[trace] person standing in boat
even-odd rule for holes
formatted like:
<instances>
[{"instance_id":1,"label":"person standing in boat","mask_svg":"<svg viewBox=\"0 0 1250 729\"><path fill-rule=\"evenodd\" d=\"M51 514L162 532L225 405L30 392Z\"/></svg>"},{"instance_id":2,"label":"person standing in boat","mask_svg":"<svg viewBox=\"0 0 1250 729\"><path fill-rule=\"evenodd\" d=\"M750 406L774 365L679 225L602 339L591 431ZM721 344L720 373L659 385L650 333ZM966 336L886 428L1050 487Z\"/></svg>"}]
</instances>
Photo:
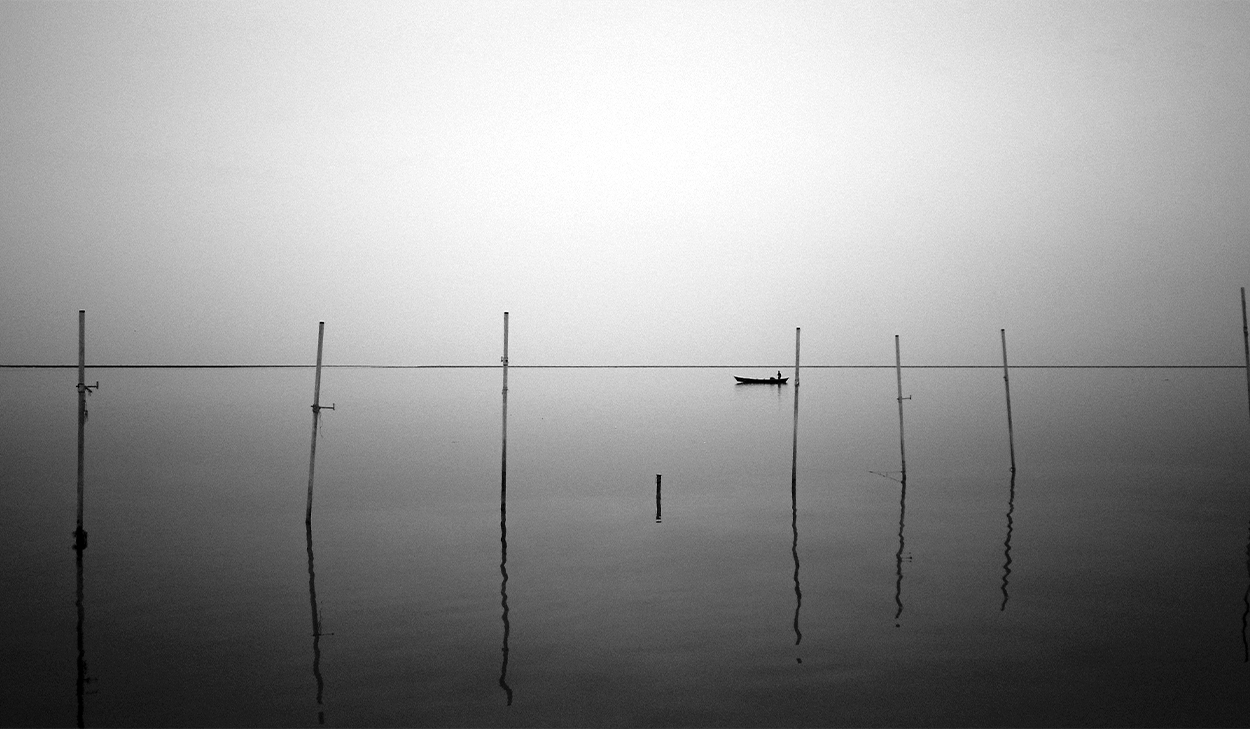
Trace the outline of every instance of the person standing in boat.
<instances>
[{"instance_id":1,"label":"person standing in boat","mask_svg":"<svg viewBox=\"0 0 1250 729\"><path fill-rule=\"evenodd\" d=\"M778 371L775 379L779 381L781 380L782 376L780 371Z\"/></svg>"}]
</instances>

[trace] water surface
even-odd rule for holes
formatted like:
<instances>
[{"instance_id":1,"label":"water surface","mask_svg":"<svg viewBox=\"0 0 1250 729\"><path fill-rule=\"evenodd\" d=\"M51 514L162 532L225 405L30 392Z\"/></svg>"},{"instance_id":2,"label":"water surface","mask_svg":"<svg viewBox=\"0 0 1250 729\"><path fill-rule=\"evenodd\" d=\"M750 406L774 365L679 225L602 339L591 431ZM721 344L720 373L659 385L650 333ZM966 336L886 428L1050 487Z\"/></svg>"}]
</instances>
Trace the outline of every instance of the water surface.
<instances>
[{"instance_id":1,"label":"water surface","mask_svg":"<svg viewBox=\"0 0 1250 729\"><path fill-rule=\"evenodd\" d=\"M904 370L908 478L901 484L895 376L892 370L804 370L795 441L793 386L735 386L728 370L510 369L506 485L501 472L501 378L498 369L326 370L318 447L312 528L305 529L312 372L304 370L99 370L100 390L89 398L81 604L74 551L76 402L72 370L0 372L4 411L0 479L5 515L0 544L6 690L0 714L5 725L74 725L80 704L85 725L1187 725L1244 724L1250 707L1246 636L1250 510L1250 426L1240 370L1018 370L1011 375L1017 473L1010 473L1001 371ZM662 520L656 521L655 474L662 474ZM79 699L78 636L86 669Z\"/></svg>"}]
</instances>

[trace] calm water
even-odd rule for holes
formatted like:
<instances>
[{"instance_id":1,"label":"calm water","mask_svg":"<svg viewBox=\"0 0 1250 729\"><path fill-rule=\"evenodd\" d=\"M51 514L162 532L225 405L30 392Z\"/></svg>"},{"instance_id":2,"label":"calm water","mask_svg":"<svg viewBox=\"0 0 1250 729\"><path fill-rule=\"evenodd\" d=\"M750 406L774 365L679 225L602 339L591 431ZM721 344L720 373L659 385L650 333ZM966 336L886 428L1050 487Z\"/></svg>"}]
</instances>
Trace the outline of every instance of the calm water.
<instances>
[{"instance_id":1,"label":"calm water","mask_svg":"<svg viewBox=\"0 0 1250 729\"><path fill-rule=\"evenodd\" d=\"M1018 474L1010 475L1001 374L993 370L905 370L908 481L901 485L893 370L805 370L794 463L794 387L735 387L729 370L513 370L509 373L506 511L501 509L501 386L499 370L327 370L323 380L323 412L311 534L305 524L312 371L95 371L87 433L85 524L90 542L79 565L71 546L75 514L76 374L72 371L0 371L0 519L1 724L75 725L127 725L1246 725L1250 720L1246 624L1250 591L1250 422L1241 370L1017 370L1012 376ZM662 474L662 517L657 522L655 474Z\"/></svg>"}]
</instances>

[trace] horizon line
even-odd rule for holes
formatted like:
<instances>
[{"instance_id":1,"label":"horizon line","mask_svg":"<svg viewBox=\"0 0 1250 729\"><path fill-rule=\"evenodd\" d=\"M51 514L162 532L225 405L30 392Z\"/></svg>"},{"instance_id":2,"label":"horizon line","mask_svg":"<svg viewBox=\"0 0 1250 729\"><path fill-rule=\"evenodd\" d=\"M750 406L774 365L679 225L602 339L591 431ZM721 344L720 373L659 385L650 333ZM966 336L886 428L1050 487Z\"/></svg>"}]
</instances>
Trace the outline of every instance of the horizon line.
<instances>
[{"instance_id":1,"label":"horizon line","mask_svg":"<svg viewBox=\"0 0 1250 729\"><path fill-rule=\"evenodd\" d=\"M773 369L786 370L794 368L794 364L734 364L730 365L686 364L510 364L431 364L409 365L349 364L322 364L325 369L499 369L506 367L516 369ZM316 364L85 364L84 369L316 369ZM1006 369L1246 369L1248 365L1157 364L1011 364ZM798 369L1002 369L1004 365L968 364L811 364L801 364ZM0 364L0 369L78 369L78 364Z\"/></svg>"}]
</instances>

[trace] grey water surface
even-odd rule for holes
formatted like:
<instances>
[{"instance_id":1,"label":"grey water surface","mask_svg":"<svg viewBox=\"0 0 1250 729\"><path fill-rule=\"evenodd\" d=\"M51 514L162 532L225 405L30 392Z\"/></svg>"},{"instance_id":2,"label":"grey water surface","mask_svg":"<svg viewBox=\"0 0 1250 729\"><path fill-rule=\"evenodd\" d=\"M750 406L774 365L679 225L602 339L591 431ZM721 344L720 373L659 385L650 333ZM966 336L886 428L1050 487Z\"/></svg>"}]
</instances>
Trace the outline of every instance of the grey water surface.
<instances>
[{"instance_id":1,"label":"grey water surface","mask_svg":"<svg viewBox=\"0 0 1250 729\"><path fill-rule=\"evenodd\" d=\"M893 370L803 370L796 440L794 386L736 386L724 369L510 369L508 387L506 481L501 469L502 401L499 369L326 370L321 413L312 526L304 528L313 373L309 370L94 370L86 431L85 552L71 550L75 514L76 374L70 370L0 371L0 599L4 725L769 725L1245 725L1250 719L1247 619L1250 602L1250 422L1241 370L1012 370L1017 473L1010 472L1002 375L998 370L904 370L908 479L900 484L896 391ZM656 474L662 474L663 520L657 520Z\"/></svg>"}]
</instances>

